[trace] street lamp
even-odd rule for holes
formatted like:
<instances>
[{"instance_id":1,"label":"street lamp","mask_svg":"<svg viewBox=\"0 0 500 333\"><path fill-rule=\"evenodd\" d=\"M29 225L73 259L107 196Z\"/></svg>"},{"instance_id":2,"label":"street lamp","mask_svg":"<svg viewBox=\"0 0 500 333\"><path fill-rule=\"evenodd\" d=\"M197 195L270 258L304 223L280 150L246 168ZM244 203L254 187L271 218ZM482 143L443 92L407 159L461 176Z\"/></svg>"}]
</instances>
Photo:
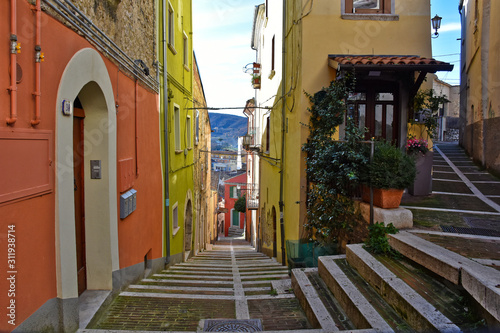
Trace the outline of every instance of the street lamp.
<instances>
[{"instance_id":1,"label":"street lamp","mask_svg":"<svg viewBox=\"0 0 500 333\"><path fill-rule=\"evenodd\" d=\"M432 37L432 38L436 38L439 36L438 32L437 32L440 27L441 23L442 17L441 17L436 14L431 20L432 23L432 27L435 31Z\"/></svg>"}]
</instances>

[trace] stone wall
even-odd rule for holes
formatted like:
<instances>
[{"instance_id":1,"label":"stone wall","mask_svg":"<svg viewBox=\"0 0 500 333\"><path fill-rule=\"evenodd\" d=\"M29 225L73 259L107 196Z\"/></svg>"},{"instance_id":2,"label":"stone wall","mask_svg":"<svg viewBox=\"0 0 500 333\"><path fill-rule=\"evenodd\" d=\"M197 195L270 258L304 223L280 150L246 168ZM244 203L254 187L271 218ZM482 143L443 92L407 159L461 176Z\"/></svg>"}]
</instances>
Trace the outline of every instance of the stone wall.
<instances>
[{"instance_id":1,"label":"stone wall","mask_svg":"<svg viewBox=\"0 0 500 333\"><path fill-rule=\"evenodd\" d=\"M479 121L471 125L466 126L464 131L462 145L467 152L474 160L474 161L483 166L490 172L497 176L500 176L500 157L498 145L500 141L500 133L498 129L500 126L500 116L492 119L487 119L483 121Z\"/></svg>"},{"instance_id":2,"label":"stone wall","mask_svg":"<svg viewBox=\"0 0 500 333\"><path fill-rule=\"evenodd\" d=\"M156 21L155 0L79 0L71 2L77 7L103 32L132 59L142 59L150 71L151 76L156 77L156 71L154 63L156 59ZM62 19L54 14L45 4L42 9L60 20ZM33 4L34 0L28 1Z\"/></svg>"}]
</instances>

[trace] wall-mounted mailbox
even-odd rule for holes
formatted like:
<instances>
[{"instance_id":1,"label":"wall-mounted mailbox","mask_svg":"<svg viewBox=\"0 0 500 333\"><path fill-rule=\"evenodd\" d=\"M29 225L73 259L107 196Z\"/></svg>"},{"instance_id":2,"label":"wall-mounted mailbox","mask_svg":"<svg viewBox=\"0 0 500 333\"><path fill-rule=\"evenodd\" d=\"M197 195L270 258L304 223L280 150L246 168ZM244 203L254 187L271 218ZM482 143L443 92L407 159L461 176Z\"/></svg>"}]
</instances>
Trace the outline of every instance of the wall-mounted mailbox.
<instances>
[{"instance_id":1,"label":"wall-mounted mailbox","mask_svg":"<svg viewBox=\"0 0 500 333\"><path fill-rule=\"evenodd\" d=\"M120 219L124 219L132 213L136 208L136 195L137 191L133 189L132 189L120 195Z\"/></svg>"},{"instance_id":2,"label":"wall-mounted mailbox","mask_svg":"<svg viewBox=\"0 0 500 333\"><path fill-rule=\"evenodd\" d=\"M92 160L90 161L91 173L91 179L101 179L101 160Z\"/></svg>"}]
</instances>

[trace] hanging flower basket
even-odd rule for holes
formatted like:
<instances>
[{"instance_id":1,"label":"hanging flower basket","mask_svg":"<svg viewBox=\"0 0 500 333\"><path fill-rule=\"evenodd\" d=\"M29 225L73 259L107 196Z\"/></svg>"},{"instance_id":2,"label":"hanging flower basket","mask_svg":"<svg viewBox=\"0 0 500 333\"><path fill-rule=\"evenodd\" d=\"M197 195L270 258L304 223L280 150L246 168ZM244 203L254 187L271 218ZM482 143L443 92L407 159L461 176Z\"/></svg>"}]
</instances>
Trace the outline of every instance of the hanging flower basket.
<instances>
[{"instance_id":1,"label":"hanging flower basket","mask_svg":"<svg viewBox=\"0 0 500 333\"><path fill-rule=\"evenodd\" d=\"M260 89L261 85L261 77L260 75L258 76L256 75L252 77L252 84L254 89Z\"/></svg>"}]
</instances>

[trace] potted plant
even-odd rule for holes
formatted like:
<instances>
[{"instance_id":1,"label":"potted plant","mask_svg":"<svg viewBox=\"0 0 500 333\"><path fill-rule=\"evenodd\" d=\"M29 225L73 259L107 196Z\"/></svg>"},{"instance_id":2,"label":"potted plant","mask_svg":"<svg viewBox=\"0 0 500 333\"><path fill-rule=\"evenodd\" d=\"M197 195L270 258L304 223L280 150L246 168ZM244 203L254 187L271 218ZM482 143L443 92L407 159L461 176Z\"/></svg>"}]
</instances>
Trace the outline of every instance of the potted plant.
<instances>
[{"instance_id":1,"label":"potted plant","mask_svg":"<svg viewBox=\"0 0 500 333\"><path fill-rule=\"evenodd\" d=\"M410 194L415 196L424 195L429 195L432 190L432 176L433 156L433 152L429 150L427 140L423 139L418 139L414 137L410 136L406 143L407 154L414 158L416 167L416 177L414 182L409 186L408 190Z\"/></svg>"},{"instance_id":2,"label":"potted plant","mask_svg":"<svg viewBox=\"0 0 500 333\"><path fill-rule=\"evenodd\" d=\"M429 195L432 190L432 175L433 153L428 147L428 141L422 138L425 137L429 140L434 140L438 123L439 108L446 103L450 102L445 95L436 95L433 89L419 91L413 98L413 109L414 115L409 117L409 125L412 132L422 139L416 139L414 135L409 136L406 147L408 154L412 156L415 160L417 171L417 177L414 183L408 188L411 195Z\"/></svg>"},{"instance_id":3,"label":"potted plant","mask_svg":"<svg viewBox=\"0 0 500 333\"><path fill-rule=\"evenodd\" d=\"M261 76L258 74L252 74L252 79L251 81L254 89L260 89L261 81Z\"/></svg>"},{"instance_id":4,"label":"potted plant","mask_svg":"<svg viewBox=\"0 0 500 333\"><path fill-rule=\"evenodd\" d=\"M415 163L414 159L407 155L400 149L385 141L376 141L373 159L365 169L362 175L363 191L363 201L369 202L370 198L369 191L370 184L373 189L373 199L374 205L383 208L397 208L400 203L404 189L413 184L416 173Z\"/></svg>"}]
</instances>

